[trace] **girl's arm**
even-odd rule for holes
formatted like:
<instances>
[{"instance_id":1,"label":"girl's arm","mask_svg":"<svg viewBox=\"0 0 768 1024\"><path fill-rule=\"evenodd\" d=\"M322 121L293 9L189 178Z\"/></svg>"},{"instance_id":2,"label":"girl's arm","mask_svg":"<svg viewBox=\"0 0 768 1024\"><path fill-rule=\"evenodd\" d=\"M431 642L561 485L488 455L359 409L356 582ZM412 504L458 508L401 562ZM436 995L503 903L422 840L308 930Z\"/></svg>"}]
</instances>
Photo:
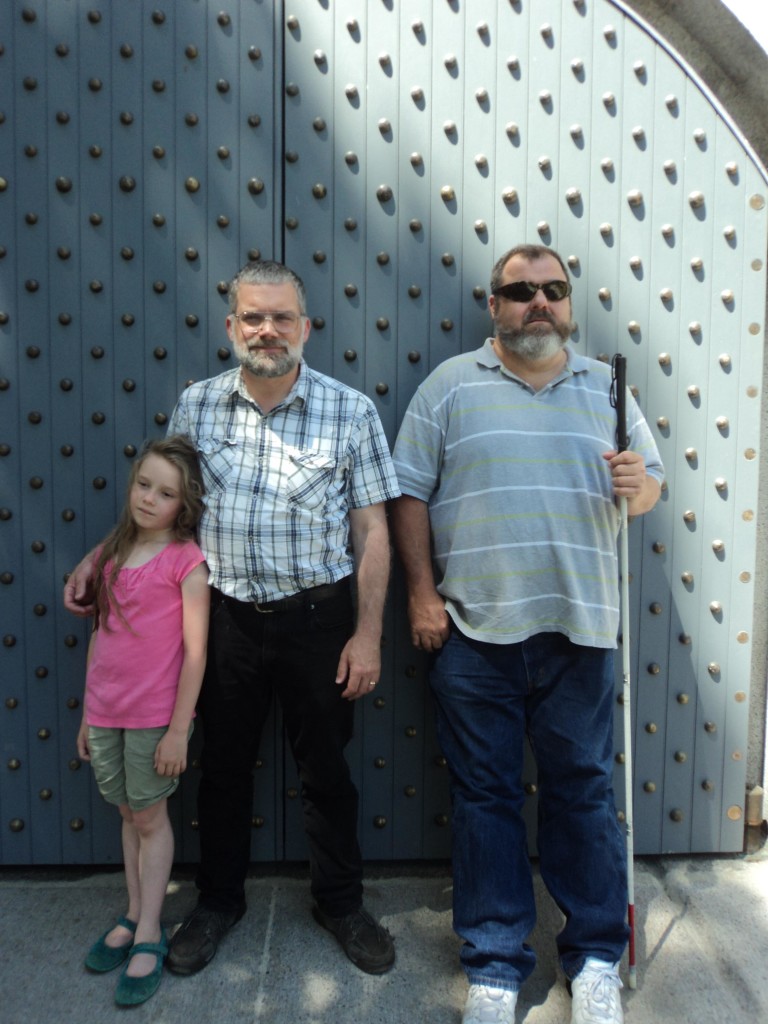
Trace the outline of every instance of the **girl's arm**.
<instances>
[{"instance_id":1,"label":"girl's arm","mask_svg":"<svg viewBox=\"0 0 768 1024\"><path fill-rule=\"evenodd\" d=\"M189 730L203 678L206 661L210 597L207 566L202 562L182 580L183 638L184 656L180 674L174 711L167 731L156 748L154 766L159 775L178 776L185 770L187 763L187 749Z\"/></svg>"},{"instance_id":2,"label":"girl's arm","mask_svg":"<svg viewBox=\"0 0 768 1024\"><path fill-rule=\"evenodd\" d=\"M87 688L87 683L84 692L82 707L82 715L81 722L77 736L76 742L78 754L81 759L85 761L91 761L88 739L88 728L86 716ZM95 642L96 630L92 630L89 642L86 660L86 672L91 659Z\"/></svg>"}]
</instances>

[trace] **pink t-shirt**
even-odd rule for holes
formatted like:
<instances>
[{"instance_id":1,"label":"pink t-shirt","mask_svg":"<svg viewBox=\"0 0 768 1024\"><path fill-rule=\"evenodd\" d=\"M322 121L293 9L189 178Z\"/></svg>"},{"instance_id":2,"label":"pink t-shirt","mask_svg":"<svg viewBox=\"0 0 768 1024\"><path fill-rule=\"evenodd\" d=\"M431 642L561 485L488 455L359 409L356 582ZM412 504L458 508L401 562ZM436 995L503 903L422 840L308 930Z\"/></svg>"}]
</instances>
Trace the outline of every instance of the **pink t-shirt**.
<instances>
[{"instance_id":1,"label":"pink t-shirt","mask_svg":"<svg viewBox=\"0 0 768 1024\"><path fill-rule=\"evenodd\" d=\"M150 728L168 725L174 709L183 657L183 617L181 583L198 564L204 563L204 556L195 542L189 541L184 543L172 542L143 566L120 569L113 590L128 628L113 610L108 617L108 630L103 625L97 630L87 674L86 718L88 725L117 728ZM105 571L111 570L108 562Z\"/></svg>"}]
</instances>

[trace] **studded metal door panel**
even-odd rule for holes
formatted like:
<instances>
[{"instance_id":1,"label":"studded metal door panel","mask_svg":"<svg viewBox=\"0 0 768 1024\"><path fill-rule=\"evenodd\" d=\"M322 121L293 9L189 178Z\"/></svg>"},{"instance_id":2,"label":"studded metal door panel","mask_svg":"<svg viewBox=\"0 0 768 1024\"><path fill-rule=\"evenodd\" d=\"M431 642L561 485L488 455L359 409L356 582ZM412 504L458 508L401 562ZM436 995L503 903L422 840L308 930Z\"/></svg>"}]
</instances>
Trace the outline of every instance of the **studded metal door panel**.
<instances>
[{"instance_id":1,"label":"studded metal door panel","mask_svg":"<svg viewBox=\"0 0 768 1024\"><path fill-rule=\"evenodd\" d=\"M220 372L229 358L223 324L227 304L219 286L250 254L280 252L275 223L280 200L280 23L271 4L166 3L109 2L35 3L5 3L0 10L0 147L2 428L2 618L3 648L0 798L0 860L6 863L108 862L120 859L119 830L75 753L87 628L60 607L64 573L111 527L121 503L130 459L146 434L160 435L184 382ZM274 721L263 740L254 811L254 855L269 860L282 857L282 743ZM172 804L179 860L196 860L195 798L197 770L192 767Z\"/></svg>"},{"instance_id":2,"label":"studded metal door panel","mask_svg":"<svg viewBox=\"0 0 768 1024\"><path fill-rule=\"evenodd\" d=\"M132 452L146 434L160 434L181 386L227 367L222 283L250 254L282 257L304 276L314 317L307 360L373 396L391 441L416 384L443 358L478 346L488 330L486 282L494 259L512 243L541 239L567 256L575 284L576 346L593 357L625 352L632 384L658 438L669 481L657 510L631 526L631 622L635 773L635 847L642 853L741 849L751 649L766 247L765 175L694 77L621 4L600 0L368 0L132 2L26 0L0 9L0 527L1 560L0 861L7 863L101 863L119 859L118 829L74 753L87 629L59 606L63 575L114 521ZM361 838L366 858L438 858L449 853L447 781L425 692L425 666L409 646L401 578L395 576L385 624L382 682L375 699L360 706L350 760L361 791ZM254 807L254 860L303 857L297 781L275 719L265 735ZM193 766L173 804L179 860L196 859ZM526 819L535 834L535 766L528 760ZM616 791L623 805L622 732L617 722Z\"/></svg>"}]
</instances>

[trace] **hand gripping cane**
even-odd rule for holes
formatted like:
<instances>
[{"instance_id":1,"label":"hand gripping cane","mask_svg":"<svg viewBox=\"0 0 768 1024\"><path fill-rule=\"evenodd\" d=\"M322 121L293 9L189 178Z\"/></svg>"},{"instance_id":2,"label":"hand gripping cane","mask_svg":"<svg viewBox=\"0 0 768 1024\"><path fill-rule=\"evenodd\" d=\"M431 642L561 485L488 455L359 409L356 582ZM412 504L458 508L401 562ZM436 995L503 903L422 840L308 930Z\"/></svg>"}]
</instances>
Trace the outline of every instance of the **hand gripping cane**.
<instances>
[{"instance_id":1,"label":"hand gripping cane","mask_svg":"<svg viewBox=\"0 0 768 1024\"><path fill-rule=\"evenodd\" d=\"M628 969L628 988L634 990L637 986L635 951L635 940L633 800L632 733L630 676L629 589L628 524L627 498L622 496L619 503L620 513L620 583L622 638L623 684L623 720L625 787L625 821L627 853L628 924L629 930ZM611 392L611 403L616 407L617 419L616 439L618 452L626 451L628 445L626 419L626 358L618 353L612 361L613 376Z\"/></svg>"}]
</instances>

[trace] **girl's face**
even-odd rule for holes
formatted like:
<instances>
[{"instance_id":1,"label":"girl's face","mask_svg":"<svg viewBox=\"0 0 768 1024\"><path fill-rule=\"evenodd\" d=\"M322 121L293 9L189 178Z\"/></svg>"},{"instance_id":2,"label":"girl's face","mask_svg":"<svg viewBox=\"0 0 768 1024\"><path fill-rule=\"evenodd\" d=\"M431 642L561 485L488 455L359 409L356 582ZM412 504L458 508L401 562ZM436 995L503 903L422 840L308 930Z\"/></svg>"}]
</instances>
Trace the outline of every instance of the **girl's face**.
<instances>
[{"instance_id":1,"label":"girl's face","mask_svg":"<svg viewBox=\"0 0 768 1024\"><path fill-rule=\"evenodd\" d=\"M130 509L135 523L140 530L155 532L166 531L173 528L183 504L181 494L181 474L178 468L160 456L151 453L143 460L130 491Z\"/></svg>"}]
</instances>

